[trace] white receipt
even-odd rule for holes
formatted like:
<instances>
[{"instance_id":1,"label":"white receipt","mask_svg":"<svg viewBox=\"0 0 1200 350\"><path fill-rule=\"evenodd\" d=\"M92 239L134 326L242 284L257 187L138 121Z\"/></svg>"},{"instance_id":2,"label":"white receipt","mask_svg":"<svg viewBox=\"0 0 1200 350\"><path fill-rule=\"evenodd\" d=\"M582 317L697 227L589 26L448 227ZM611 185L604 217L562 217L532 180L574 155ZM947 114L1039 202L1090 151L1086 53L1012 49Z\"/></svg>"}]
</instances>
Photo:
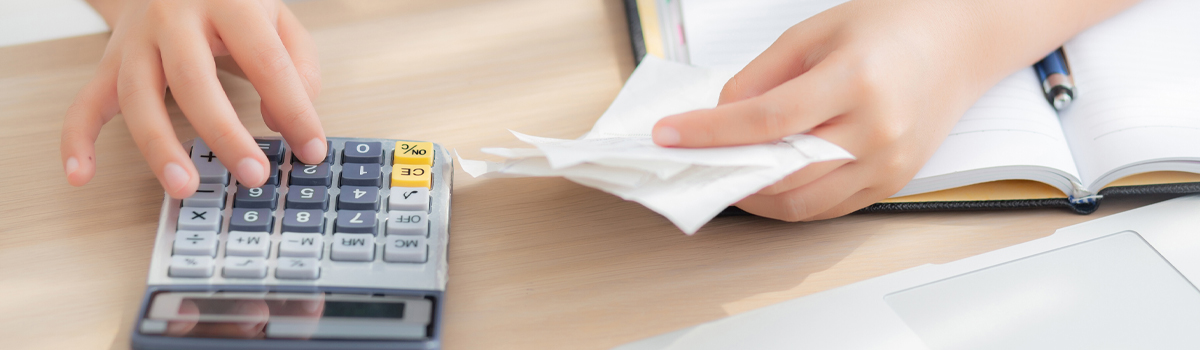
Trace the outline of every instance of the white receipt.
<instances>
[{"instance_id":1,"label":"white receipt","mask_svg":"<svg viewBox=\"0 0 1200 350\"><path fill-rule=\"evenodd\" d=\"M516 137L535 148L484 148L483 153L507 158L502 162L459 159L459 163L467 173L475 177L559 176L642 204L667 218L685 233L692 234L725 208L813 162L854 158L848 152L833 144L811 135L794 135L773 143L730 147L698 148L672 148L656 146L649 135L653 125L663 117L692 110L715 107L721 89L732 73L690 66L647 56L633 73L617 97L588 134L576 140L544 138L513 132Z\"/></svg>"}]
</instances>

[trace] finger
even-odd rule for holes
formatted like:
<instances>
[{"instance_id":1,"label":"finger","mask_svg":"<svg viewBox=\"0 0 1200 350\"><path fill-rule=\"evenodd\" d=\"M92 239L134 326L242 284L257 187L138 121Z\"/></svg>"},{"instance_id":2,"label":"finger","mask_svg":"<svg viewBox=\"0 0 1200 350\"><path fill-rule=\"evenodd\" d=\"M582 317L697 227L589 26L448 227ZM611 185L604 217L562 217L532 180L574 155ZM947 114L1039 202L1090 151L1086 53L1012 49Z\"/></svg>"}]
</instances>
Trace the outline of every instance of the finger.
<instances>
[{"instance_id":1,"label":"finger","mask_svg":"<svg viewBox=\"0 0 1200 350\"><path fill-rule=\"evenodd\" d=\"M862 167L853 163L837 169L825 176L817 180L793 190L775 195L752 195L735 204L740 208L755 215L787 221L808 221L815 215L823 213L845 200L863 188L863 184L866 177L862 172Z\"/></svg>"},{"instance_id":2,"label":"finger","mask_svg":"<svg viewBox=\"0 0 1200 350\"><path fill-rule=\"evenodd\" d=\"M314 100L319 94L321 86L319 63L316 45L309 34L287 6L280 6L280 13L277 27L282 42L287 49L300 77L303 81L310 100ZM265 124L273 131L280 131L274 118L264 101L260 107Z\"/></svg>"},{"instance_id":3,"label":"finger","mask_svg":"<svg viewBox=\"0 0 1200 350\"><path fill-rule=\"evenodd\" d=\"M254 339L263 337L266 324L270 317L270 312L266 302L259 300L254 301L238 301L231 311L231 315L244 316L252 320L247 322L207 322L199 323L191 330L190 335L197 337Z\"/></svg>"},{"instance_id":4,"label":"finger","mask_svg":"<svg viewBox=\"0 0 1200 350\"><path fill-rule=\"evenodd\" d=\"M731 103L758 96L806 72L824 57L826 48L822 39L829 36L825 34L834 26L822 25L814 25L821 19L815 18L800 23L788 29L769 47L729 80L722 89L719 100L719 104Z\"/></svg>"},{"instance_id":5,"label":"finger","mask_svg":"<svg viewBox=\"0 0 1200 350\"><path fill-rule=\"evenodd\" d=\"M821 220L839 217L851 213L887 198L895 192L889 193L885 190L873 188L867 188L856 193L847 199L831 208L823 213L812 216L810 220Z\"/></svg>"},{"instance_id":6,"label":"finger","mask_svg":"<svg viewBox=\"0 0 1200 350\"><path fill-rule=\"evenodd\" d=\"M186 336L194 329L197 324L197 321L189 320L181 320L177 321L168 321L165 334L169 336L181 337ZM181 301L178 312L179 315L199 315L199 310L194 301L185 298Z\"/></svg>"},{"instance_id":7,"label":"finger","mask_svg":"<svg viewBox=\"0 0 1200 350\"><path fill-rule=\"evenodd\" d=\"M76 186L81 186L89 182L95 173L95 143L101 128L119 112L117 100L117 74L119 66L119 55L106 56L99 66L96 77L81 90L73 103L68 109L64 120L60 144L60 150L65 173L70 184Z\"/></svg>"},{"instance_id":8,"label":"finger","mask_svg":"<svg viewBox=\"0 0 1200 350\"><path fill-rule=\"evenodd\" d=\"M251 188L263 185L267 179L268 160L239 119L217 77L214 59L205 35L199 29L183 24L162 37L159 43L162 53L162 60L167 80L177 104L201 137L238 181Z\"/></svg>"},{"instance_id":9,"label":"finger","mask_svg":"<svg viewBox=\"0 0 1200 350\"><path fill-rule=\"evenodd\" d=\"M779 181L757 192L757 194L764 195L774 195L789 191L809 183L848 163L853 160L833 160L810 164Z\"/></svg>"},{"instance_id":10,"label":"finger","mask_svg":"<svg viewBox=\"0 0 1200 350\"><path fill-rule=\"evenodd\" d=\"M310 100L314 100L319 95L321 88L321 79L317 46L309 33L287 6L280 6L280 12L277 26L280 39L287 50L300 77L303 81Z\"/></svg>"},{"instance_id":11,"label":"finger","mask_svg":"<svg viewBox=\"0 0 1200 350\"><path fill-rule=\"evenodd\" d=\"M739 145L769 142L805 131L847 111L853 102L847 84L849 73L844 65L827 61L811 70L759 96L707 109L688 112L664 118L656 123L652 133L655 142L661 146L704 147Z\"/></svg>"},{"instance_id":12,"label":"finger","mask_svg":"<svg viewBox=\"0 0 1200 350\"><path fill-rule=\"evenodd\" d=\"M279 132L279 128L275 124L273 116L271 115L264 102L260 102L260 112L266 126L271 130L275 132Z\"/></svg>"},{"instance_id":13,"label":"finger","mask_svg":"<svg viewBox=\"0 0 1200 350\"><path fill-rule=\"evenodd\" d=\"M165 83L161 62L157 52L147 50L138 52L129 52L122 60L117 86L119 104L131 133L136 143L167 193L174 198L186 198L194 193L198 185L198 177L194 166L178 140L168 116L164 103Z\"/></svg>"},{"instance_id":14,"label":"finger","mask_svg":"<svg viewBox=\"0 0 1200 350\"><path fill-rule=\"evenodd\" d=\"M237 7L225 9L225 13L213 17L214 24L225 45L261 96L276 126L289 144L293 145L298 157L306 163L317 163L323 161L327 150L323 131L308 94L307 89L270 19L260 5L250 2L239 2Z\"/></svg>"}]
</instances>

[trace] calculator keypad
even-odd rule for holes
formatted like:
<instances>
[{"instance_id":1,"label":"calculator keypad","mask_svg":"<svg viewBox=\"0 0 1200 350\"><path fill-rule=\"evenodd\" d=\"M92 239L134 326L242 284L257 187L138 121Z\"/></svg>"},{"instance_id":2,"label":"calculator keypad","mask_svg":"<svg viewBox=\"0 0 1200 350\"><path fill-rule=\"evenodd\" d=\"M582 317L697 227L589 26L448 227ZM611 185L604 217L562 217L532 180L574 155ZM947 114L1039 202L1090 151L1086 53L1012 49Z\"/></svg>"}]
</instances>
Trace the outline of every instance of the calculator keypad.
<instances>
[{"instance_id":1,"label":"calculator keypad","mask_svg":"<svg viewBox=\"0 0 1200 350\"><path fill-rule=\"evenodd\" d=\"M238 183L230 184L228 172L202 140L197 139L191 151L192 159L200 173L202 182L195 196L181 200L168 275L181 278L210 278L263 279L269 276L286 280L316 280L321 278L323 261L342 263L420 264L429 262L428 243L434 145L427 142L396 142L395 147L378 141L346 141L336 146L331 140L328 157L321 164L302 164L288 153L288 146L281 140L255 140L269 160L273 177L260 187L250 188Z\"/></svg>"}]
</instances>

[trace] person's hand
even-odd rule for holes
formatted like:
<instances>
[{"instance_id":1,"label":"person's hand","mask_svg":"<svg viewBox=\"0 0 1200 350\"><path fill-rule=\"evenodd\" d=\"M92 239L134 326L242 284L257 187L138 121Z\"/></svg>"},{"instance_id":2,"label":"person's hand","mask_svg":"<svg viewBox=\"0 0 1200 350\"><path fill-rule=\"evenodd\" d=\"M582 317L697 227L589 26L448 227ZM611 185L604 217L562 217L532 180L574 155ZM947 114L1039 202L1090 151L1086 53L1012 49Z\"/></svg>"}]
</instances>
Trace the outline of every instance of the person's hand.
<instances>
[{"instance_id":1,"label":"person's hand","mask_svg":"<svg viewBox=\"0 0 1200 350\"><path fill-rule=\"evenodd\" d=\"M86 184L95 174L95 141L102 126L117 113L123 114L133 138L167 193L174 198L189 197L198 187L198 174L172 128L164 103L165 88L169 87L182 112L233 176L248 187L262 186L268 178L268 161L239 120L216 75L215 57L230 55L262 97L262 114L267 127L284 135L299 159L307 163L321 162L327 152L324 134L311 101L319 92L320 82L315 43L289 9L278 0L92 0L98 10L105 16L113 31L96 75L81 91L65 116L61 144L62 159L69 183L76 186Z\"/></svg>"},{"instance_id":2,"label":"person's hand","mask_svg":"<svg viewBox=\"0 0 1200 350\"><path fill-rule=\"evenodd\" d=\"M858 158L852 161L832 161L813 164L735 204L750 213L788 221L804 221L837 217L874 203L899 191L929 159L958 119L988 88L1012 72L1036 61L1075 33L1131 4L1133 0L1108 0L1094 3L1086 0L937 1L858 0L845 3L795 25L726 84L716 108L685 113L661 119L653 130L654 141L661 146L694 147L726 146L769 142L804 131L840 146ZM1053 17L1060 14L1065 17L1045 20L1038 15ZM1080 13L1074 5L1092 8Z\"/></svg>"}]
</instances>

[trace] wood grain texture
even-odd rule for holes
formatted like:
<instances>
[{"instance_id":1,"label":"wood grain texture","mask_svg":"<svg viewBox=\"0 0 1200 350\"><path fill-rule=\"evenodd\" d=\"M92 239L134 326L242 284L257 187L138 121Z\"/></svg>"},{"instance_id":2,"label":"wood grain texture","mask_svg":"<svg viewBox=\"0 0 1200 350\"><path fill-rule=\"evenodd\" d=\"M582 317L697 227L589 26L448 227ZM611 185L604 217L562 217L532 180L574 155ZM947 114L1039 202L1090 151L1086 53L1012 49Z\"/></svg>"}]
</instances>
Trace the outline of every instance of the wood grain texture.
<instances>
[{"instance_id":1,"label":"wood grain texture","mask_svg":"<svg viewBox=\"0 0 1200 350\"><path fill-rule=\"evenodd\" d=\"M1098 213L1082 217L1062 210L854 215L815 223L786 223L751 217L719 218L691 237L683 235L666 220L636 204L559 179L475 180L458 170L455 177L445 338L446 349L605 348L922 264L947 262L1048 235L1054 229L1168 198L1154 197L1107 201ZM573 138L587 131L615 95L633 67L620 0L520 0L380 1L311 1L290 4L318 42L325 88L315 105L330 136L427 139L477 158L483 146L518 146L506 128L540 136ZM4 48L0 50L0 194L0 349L125 349L145 281L162 192L119 116L104 128L97 145L98 175L87 187L73 188L65 183L57 147L63 112L94 72L108 37L103 34ZM253 135L272 135L259 118L258 96L248 82L225 74L221 77L235 108ZM183 140L197 135L172 101L167 101L173 123Z\"/></svg>"}]
</instances>

